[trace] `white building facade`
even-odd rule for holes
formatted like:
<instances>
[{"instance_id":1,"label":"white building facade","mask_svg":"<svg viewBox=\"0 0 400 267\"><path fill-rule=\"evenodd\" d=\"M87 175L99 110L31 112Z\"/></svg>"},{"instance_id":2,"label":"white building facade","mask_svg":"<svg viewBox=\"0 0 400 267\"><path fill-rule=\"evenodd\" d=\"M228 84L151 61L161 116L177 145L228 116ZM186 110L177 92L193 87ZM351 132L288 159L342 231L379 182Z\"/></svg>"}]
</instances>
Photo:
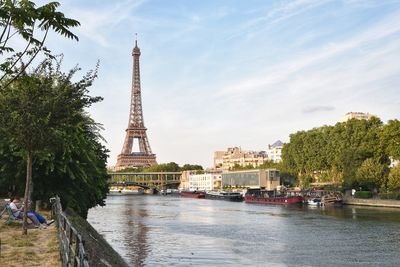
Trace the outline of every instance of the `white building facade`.
<instances>
[{"instance_id":1,"label":"white building facade","mask_svg":"<svg viewBox=\"0 0 400 267\"><path fill-rule=\"evenodd\" d=\"M341 118L339 122L345 122L352 119L364 120L368 120L372 118L372 117L376 117L376 116L369 113L357 112L348 112Z\"/></svg>"},{"instance_id":2,"label":"white building facade","mask_svg":"<svg viewBox=\"0 0 400 267\"><path fill-rule=\"evenodd\" d=\"M282 156L282 150L284 143L279 140L274 143L275 144L269 145L268 144L268 148L266 152L268 159L269 160L274 162L277 163L282 161L281 154Z\"/></svg>"},{"instance_id":3,"label":"white building facade","mask_svg":"<svg viewBox=\"0 0 400 267\"><path fill-rule=\"evenodd\" d=\"M196 191L194 190L201 191L210 191L214 190L216 185L220 184L221 178L221 174L213 174L209 173L207 174L199 174L189 175L189 190L192 191Z\"/></svg>"}]
</instances>

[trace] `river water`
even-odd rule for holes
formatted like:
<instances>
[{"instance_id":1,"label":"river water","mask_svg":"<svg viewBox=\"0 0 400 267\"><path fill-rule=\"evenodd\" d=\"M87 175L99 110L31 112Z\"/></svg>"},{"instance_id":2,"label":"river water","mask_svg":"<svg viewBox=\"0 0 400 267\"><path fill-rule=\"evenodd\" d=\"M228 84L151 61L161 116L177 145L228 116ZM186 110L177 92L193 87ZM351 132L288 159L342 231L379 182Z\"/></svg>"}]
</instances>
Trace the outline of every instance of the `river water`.
<instances>
[{"instance_id":1,"label":"river water","mask_svg":"<svg viewBox=\"0 0 400 267\"><path fill-rule=\"evenodd\" d=\"M106 206L93 208L89 212L88 221L125 259L132 266L314 266L400 266L400 209L347 206L336 208L314 208L299 206L283 206L252 204L201 199L184 198L169 196L145 196L109 196L106 201Z\"/></svg>"}]
</instances>

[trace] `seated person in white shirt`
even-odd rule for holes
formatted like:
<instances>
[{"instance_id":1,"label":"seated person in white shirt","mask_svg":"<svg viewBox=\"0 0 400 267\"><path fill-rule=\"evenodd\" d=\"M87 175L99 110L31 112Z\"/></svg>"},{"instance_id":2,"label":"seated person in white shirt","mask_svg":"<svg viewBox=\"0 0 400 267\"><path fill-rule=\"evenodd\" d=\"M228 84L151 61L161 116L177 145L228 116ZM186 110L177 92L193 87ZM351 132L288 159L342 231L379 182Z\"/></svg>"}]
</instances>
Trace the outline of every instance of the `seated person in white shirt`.
<instances>
[{"instance_id":1,"label":"seated person in white shirt","mask_svg":"<svg viewBox=\"0 0 400 267\"><path fill-rule=\"evenodd\" d=\"M34 223L35 227L39 227L42 223L43 224L47 226L54 222L54 220L47 222L45 218L41 215L38 213L34 211L27 211L26 216ZM24 207L18 207L20 203L20 198L18 197L14 197L13 196L12 201L9 205L10 207L14 217L22 219L23 217L24 211Z\"/></svg>"}]
</instances>

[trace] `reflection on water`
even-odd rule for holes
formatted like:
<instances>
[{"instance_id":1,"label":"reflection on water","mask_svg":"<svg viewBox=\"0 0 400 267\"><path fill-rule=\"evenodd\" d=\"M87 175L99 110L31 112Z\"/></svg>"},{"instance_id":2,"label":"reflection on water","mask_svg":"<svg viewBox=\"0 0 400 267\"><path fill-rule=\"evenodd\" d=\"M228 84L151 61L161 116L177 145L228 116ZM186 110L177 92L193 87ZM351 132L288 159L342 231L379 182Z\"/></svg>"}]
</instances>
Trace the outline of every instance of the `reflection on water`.
<instances>
[{"instance_id":1,"label":"reflection on water","mask_svg":"<svg viewBox=\"0 0 400 267\"><path fill-rule=\"evenodd\" d=\"M243 203L161 196L115 196L107 198L106 207L99 207L90 210L88 220L132 266L220 266L224 265L239 266L399 266L400 253L400 210L350 206L341 208L314 208L298 206L281 206L249 204Z\"/></svg>"},{"instance_id":2,"label":"reflection on water","mask_svg":"<svg viewBox=\"0 0 400 267\"><path fill-rule=\"evenodd\" d=\"M146 234L148 230L146 225L142 221L147 215L147 210L141 206L147 204L145 203L136 201L133 203L127 199L126 199L123 205L123 209L125 210L125 214L127 219L124 221L127 223L126 232L123 241L124 247L131 248L125 253L130 260L136 266L142 266L147 255L148 246L146 242Z\"/></svg>"}]
</instances>

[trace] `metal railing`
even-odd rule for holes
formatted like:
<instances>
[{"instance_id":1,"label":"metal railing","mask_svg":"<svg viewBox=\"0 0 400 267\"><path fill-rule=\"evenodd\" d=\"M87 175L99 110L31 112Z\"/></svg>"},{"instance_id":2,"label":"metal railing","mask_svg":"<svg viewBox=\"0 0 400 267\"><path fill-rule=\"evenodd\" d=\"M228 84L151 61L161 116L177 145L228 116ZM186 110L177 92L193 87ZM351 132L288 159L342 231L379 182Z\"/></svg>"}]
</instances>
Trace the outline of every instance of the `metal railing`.
<instances>
[{"instance_id":1,"label":"metal railing","mask_svg":"<svg viewBox=\"0 0 400 267\"><path fill-rule=\"evenodd\" d=\"M65 214L62 210L62 207L60 202L60 198L57 196L49 200L52 205L52 214L58 225L58 232L60 244L60 251L62 263L62 267L89 267L88 258L84 248L84 242L81 235L72 225Z\"/></svg>"}]
</instances>

